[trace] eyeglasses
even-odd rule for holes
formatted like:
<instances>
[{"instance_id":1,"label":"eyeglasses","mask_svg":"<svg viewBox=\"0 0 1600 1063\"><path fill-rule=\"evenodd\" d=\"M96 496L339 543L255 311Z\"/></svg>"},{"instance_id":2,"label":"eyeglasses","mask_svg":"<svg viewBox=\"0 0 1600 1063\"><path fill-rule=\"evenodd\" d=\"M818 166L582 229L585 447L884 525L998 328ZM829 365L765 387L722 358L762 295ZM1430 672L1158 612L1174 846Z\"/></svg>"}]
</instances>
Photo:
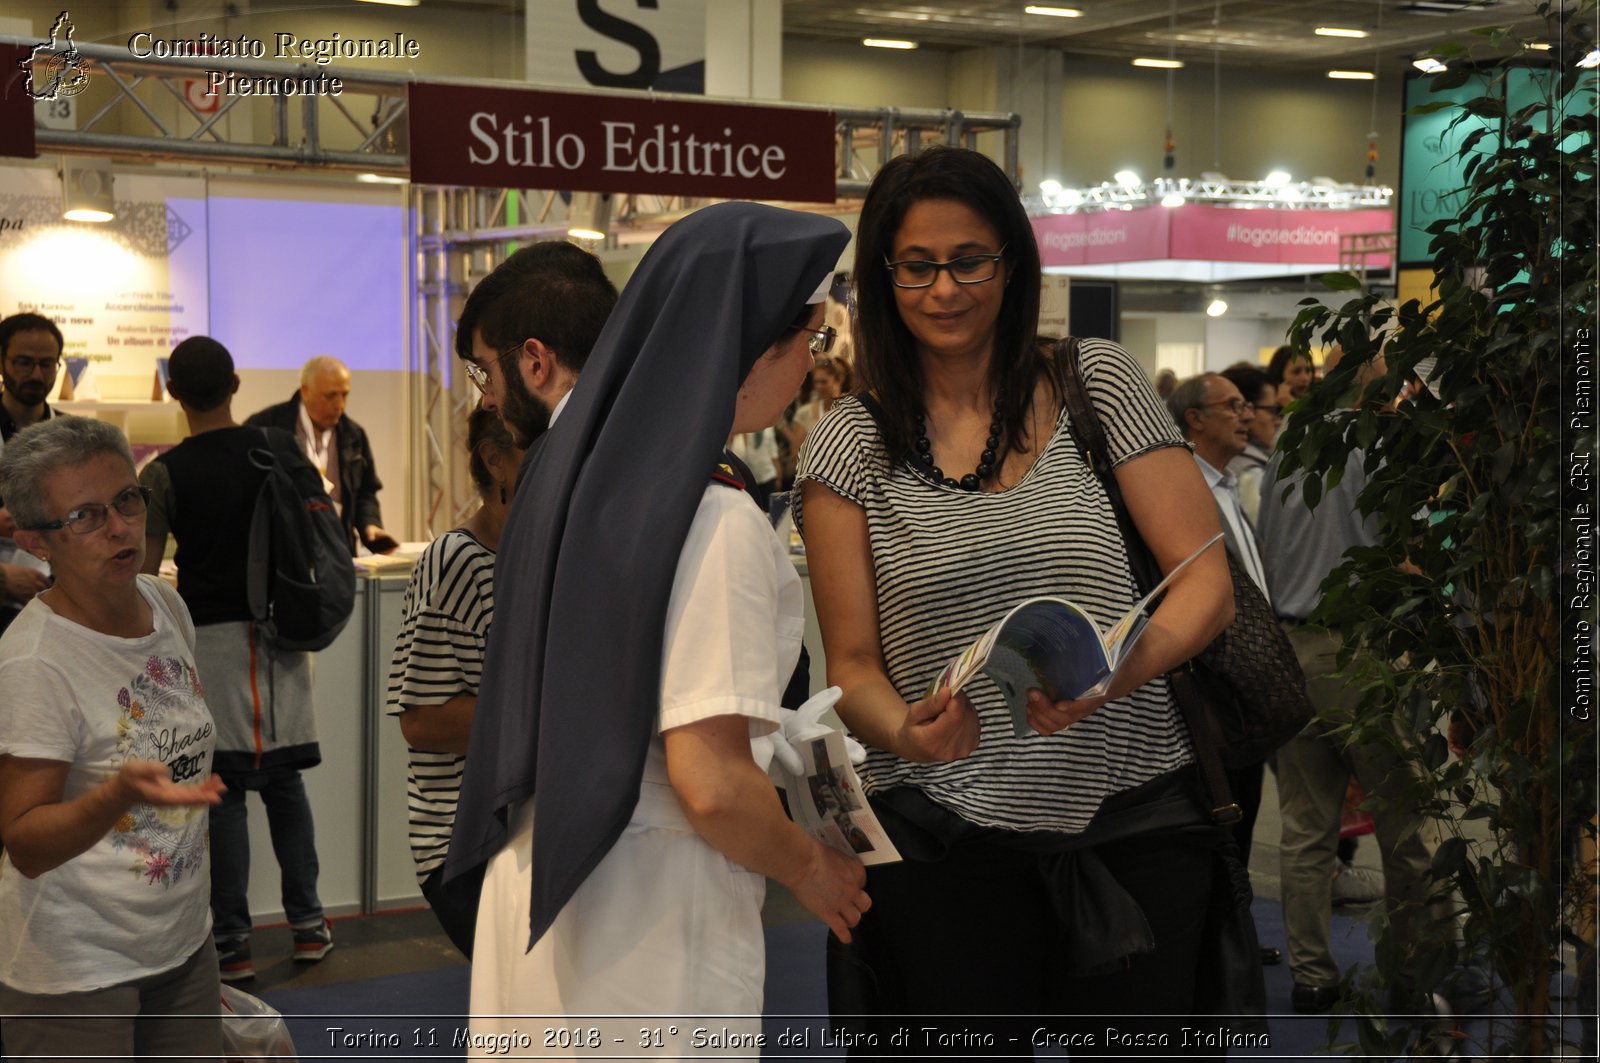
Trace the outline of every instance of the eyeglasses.
<instances>
[{"instance_id":1,"label":"eyeglasses","mask_svg":"<svg viewBox=\"0 0 1600 1063\"><path fill-rule=\"evenodd\" d=\"M885 266L889 270L892 283L897 287L911 289L930 287L934 284L940 271L947 271L956 283L965 285L983 283L993 279L998 271L998 264L1004 256L1007 244L999 253L964 255L946 262L937 262L926 260L909 260L894 262L885 259Z\"/></svg>"},{"instance_id":2,"label":"eyeglasses","mask_svg":"<svg viewBox=\"0 0 1600 1063\"><path fill-rule=\"evenodd\" d=\"M814 359L821 358L830 352L838 335L837 330L830 326L825 325L820 329L812 329L801 326L790 326L791 330L811 333L808 342L808 347Z\"/></svg>"},{"instance_id":3,"label":"eyeglasses","mask_svg":"<svg viewBox=\"0 0 1600 1063\"><path fill-rule=\"evenodd\" d=\"M1203 408L1218 407L1227 407L1235 416L1242 416L1255 410L1254 405L1240 398L1231 399L1202 404Z\"/></svg>"},{"instance_id":4,"label":"eyeglasses","mask_svg":"<svg viewBox=\"0 0 1600 1063\"><path fill-rule=\"evenodd\" d=\"M1273 416L1280 416L1283 410L1283 406L1279 405L1270 405L1256 404L1254 407L1255 412L1267 414Z\"/></svg>"},{"instance_id":5,"label":"eyeglasses","mask_svg":"<svg viewBox=\"0 0 1600 1063\"><path fill-rule=\"evenodd\" d=\"M55 375L60 364L60 358L42 359L37 359L25 356L15 356L10 360L13 368L19 376L28 376L36 369L40 369L45 376Z\"/></svg>"},{"instance_id":6,"label":"eyeglasses","mask_svg":"<svg viewBox=\"0 0 1600 1063\"><path fill-rule=\"evenodd\" d=\"M65 528L78 535L91 534L105 525L109 510L113 509L124 518L134 518L146 513L151 491L143 486L130 486L122 491L109 503L89 503L71 511L62 519L32 526L26 530L41 532L53 531Z\"/></svg>"},{"instance_id":7,"label":"eyeglasses","mask_svg":"<svg viewBox=\"0 0 1600 1063\"><path fill-rule=\"evenodd\" d=\"M487 394L489 389L489 380L487 372L474 362L468 361L463 363L465 372L468 378L477 389L480 394Z\"/></svg>"}]
</instances>

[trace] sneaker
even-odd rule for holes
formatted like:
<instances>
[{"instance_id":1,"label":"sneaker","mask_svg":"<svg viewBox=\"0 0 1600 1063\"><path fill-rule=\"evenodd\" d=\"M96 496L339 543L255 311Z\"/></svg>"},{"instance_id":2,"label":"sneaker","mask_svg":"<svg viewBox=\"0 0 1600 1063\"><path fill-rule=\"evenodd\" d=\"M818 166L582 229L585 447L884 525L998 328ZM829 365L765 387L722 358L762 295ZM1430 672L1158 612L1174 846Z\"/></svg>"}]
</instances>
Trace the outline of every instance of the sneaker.
<instances>
[{"instance_id":1,"label":"sneaker","mask_svg":"<svg viewBox=\"0 0 1600 1063\"><path fill-rule=\"evenodd\" d=\"M1332 902L1333 906L1370 903L1382 899L1384 895L1384 880L1381 872L1372 869L1340 863L1332 883Z\"/></svg>"},{"instance_id":2,"label":"sneaker","mask_svg":"<svg viewBox=\"0 0 1600 1063\"><path fill-rule=\"evenodd\" d=\"M323 959L333 946L330 921L324 917L320 926L293 930L294 961L308 963L317 962Z\"/></svg>"},{"instance_id":3,"label":"sneaker","mask_svg":"<svg viewBox=\"0 0 1600 1063\"><path fill-rule=\"evenodd\" d=\"M216 943L219 961L219 972L221 981L230 983L249 980L255 977L249 938L243 938L230 941Z\"/></svg>"}]
</instances>

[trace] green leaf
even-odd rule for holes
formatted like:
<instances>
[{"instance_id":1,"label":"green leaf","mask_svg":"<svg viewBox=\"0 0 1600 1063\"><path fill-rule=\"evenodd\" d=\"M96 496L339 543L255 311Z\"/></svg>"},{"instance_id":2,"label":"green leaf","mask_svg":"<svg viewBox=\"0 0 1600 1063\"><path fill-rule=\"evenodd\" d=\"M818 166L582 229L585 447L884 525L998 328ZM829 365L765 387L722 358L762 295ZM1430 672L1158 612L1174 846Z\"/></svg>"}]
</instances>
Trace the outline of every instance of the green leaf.
<instances>
[{"instance_id":1,"label":"green leaf","mask_svg":"<svg viewBox=\"0 0 1600 1063\"><path fill-rule=\"evenodd\" d=\"M1351 274L1333 272L1323 274L1320 279L1326 288L1335 291L1350 291L1359 290L1362 286L1360 280Z\"/></svg>"}]
</instances>

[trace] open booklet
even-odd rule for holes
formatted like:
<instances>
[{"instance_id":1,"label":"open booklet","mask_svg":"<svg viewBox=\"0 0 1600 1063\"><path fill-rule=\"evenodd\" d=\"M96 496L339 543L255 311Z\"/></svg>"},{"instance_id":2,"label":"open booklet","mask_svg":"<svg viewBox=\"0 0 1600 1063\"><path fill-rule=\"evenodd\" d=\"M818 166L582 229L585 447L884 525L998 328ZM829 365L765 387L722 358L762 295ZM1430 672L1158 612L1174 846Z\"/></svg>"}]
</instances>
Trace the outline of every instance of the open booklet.
<instances>
[{"instance_id":1,"label":"open booklet","mask_svg":"<svg viewBox=\"0 0 1600 1063\"><path fill-rule=\"evenodd\" d=\"M997 684L1010 710L1015 736L1025 737L1033 732L1027 721L1026 702L1028 688L1038 688L1054 701L1094 698L1105 693L1148 623L1148 607L1178 575L1222 537L1220 532L1178 565L1156 587L1104 632L1081 606L1057 597L1034 597L1021 602L941 670L924 695L930 696L946 685L955 693L979 673L987 675Z\"/></svg>"},{"instance_id":2,"label":"open booklet","mask_svg":"<svg viewBox=\"0 0 1600 1063\"><path fill-rule=\"evenodd\" d=\"M868 804L859 779L848 758L842 733L830 729L825 735L793 743L805 769L800 776L776 764L775 768L781 775L791 818L803 829L827 845L868 865L896 862L902 859Z\"/></svg>"}]
</instances>

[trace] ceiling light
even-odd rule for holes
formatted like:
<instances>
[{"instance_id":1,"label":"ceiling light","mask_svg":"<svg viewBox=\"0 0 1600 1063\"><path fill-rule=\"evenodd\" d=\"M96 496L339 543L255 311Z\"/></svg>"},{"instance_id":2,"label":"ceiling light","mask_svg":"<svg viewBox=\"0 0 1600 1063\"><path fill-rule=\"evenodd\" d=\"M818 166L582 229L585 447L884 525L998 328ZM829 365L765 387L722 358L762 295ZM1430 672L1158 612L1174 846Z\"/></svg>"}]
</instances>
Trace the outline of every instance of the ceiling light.
<instances>
[{"instance_id":1,"label":"ceiling light","mask_svg":"<svg viewBox=\"0 0 1600 1063\"><path fill-rule=\"evenodd\" d=\"M1027 5L1024 9L1025 14L1064 18L1073 18L1082 17L1083 11L1074 8L1036 5Z\"/></svg>"},{"instance_id":2,"label":"ceiling light","mask_svg":"<svg viewBox=\"0 0 1600 1063\"><path fill-rule=\"evenodd\" d=\"M915 50L919 45L915 42L903 40L867 38L862 40L862 44L868 47L903 50Z\"/></svg>"},{"instance_id":3,"label":"ceiling light","mask_svg":"<svg viewBox=\"0 0 1600 1063\"><path fill-rule=\"evenodd\" d=\"M1576 65L1580 68L1587 69L1592 69L1600 66L1600 48L1596 48L1579 60Z\"/></svg>"},{"instance_id":4,"label":"ceiling light","mask_svg":"<svg viewBox=\"0 0 1600 1063\"><path fill-rule=\"evenodd\" d=\"M404 177L391 175L384 175L373 173L359 173L355 178L358 182L401 185L407 183L408 179Z\"/></svg>"},{"instance_id":5,"label":"ceiling light","mask_svg":"<svg viewBox=\"0 0 1600 1063\"><path fill-rule=\"evenodd\" d=\"M1180 69L1185 65L1183 61L1167 59L1148 58L1140 57L1132 60L1132 65L1139 67L1161 69Z\"/></svg>"},{"instance_id":6,"label":"ceiling light","mask_svg":"<svg viewBox=\"0 0 1600 1063\"><path fill-rule=\"evenodd\" d=\"M1359 29L1332 27L1316 27L1314 33L1319 36L1350 38L1365 38L1370 36L1369 31Z\"/></svg>"},{"instance_id":7,"label":"ceiling light","mask_svg":"<svg viewBox=\"0 0 1600 1063\"><path fill-rule=\"evenodd\" d=\"M1524 44L1524 48L1530 50L1549 51L1552 47L1551 43L1546 41L1529 41Z\"/></svg>"},{"instance_id":8,"label":"ceiling light","mask_svg":"<svg viewBox=\"0 0 1600 1063\"><path fill-rule=\"evenodd\" d=\"M1047 197L1053 198L1061 193L1063 187L1059 181L1055 179L1045 179L1039 183L1040 191Z\"/></svg>"},{"instance_id":9,"label":"ceiling light","mask_svg":"<svg viewBox=\"0 0 1600 1063\"><path fill-rule=\"evenodd\" d=\"M1289 183L1292 179L1290 174L1286 171L1279 169L1274 169L1268 173L1264 179L1264 184L1270 187L1280 187Z\"/></svg>"},{"instance_id":10,"label":"ceiling light","mask_svg":"<svg viewBox=\"0 0 1600 1063\"><path fill-rule=\"evenodd\" d=\"M70 221L103 223L115 219L115 206L113 194L113 176L109 162L75 159L63 159L60 173L63 193L63 218Z\"/></svg>"},{"instance_id":11,"label":"ceiling light","mask_svg":"<svg viewBox=\"0 0 1600 1063\"><path fill-rule=\"evenodd\" d=\"M1181 192L1173 191L1166 194L1160 199L1160 205L1167 208L1175 208L1183 206L1186 202L1186 198Z\"/></svg>"},{"instance_id":12,"label":"ceiling light","mask_svg":"<svg viewBox=\"0 0 1600 1063\"><path fill-rule=\"evenodd\" d=\"M583 192L574 194L569 205L569 236L576 239L598 241L607 239L612 215L613 197L608 193Z\"/></svg>"},{"instance_id":13,"label":"ceiling light","mask_svg":"<svg viewBox=\"0 0 1600 1063\"><path fill-rule=\"evenodd\" d=\"M1348 80L1361 80L1366 81L1375 80L1376 75L1369 71L1333 70L1327 71L1327 77L1331 79Z\"/></svg>"},{"instance_id":14,"label":"ceiling light","mask_svg":"<svg viewBox=\"0 0 1600 1063\"><path fill-rule=\"evenodd\" d=\"M420 6L421 0L358 0L361 2L380 4L388 6L405 7L415 7Z\"/></svg>"},{"instance_id":15,"label":"ceiling light","mask_svg":"<svg viewBox=\"0 0 1600 1063\"><path fill-rule=\"evenodd\" d=\"M1425 56L1412 61L1413 67L1424 74L1437 74L1448 70L1447 64L1433 57Z\"/></svg>"},{"instance_id":16,"label":"ceiling light","mask_svg":"<svg viewBox=\"0 0 1600 1063\"><path fill-rule=\"evenodd\" d=\"M1229 304L1221 296L1216 296L1209 303L1206 308L1205 312L1209 317L1216 318L1225 315L1228 309Z\"/></svg>"},{"instance_id":17,"label":"ceiling light","mask_svg":"<svg viewBox=\"0 0 1600 1063\"><path fill-rule=\"evenodd\" d=\"M1131 170L1124 169L1114 173L1114 178L1119 185L1124 188L1136 188L1141 184L1141 180L1137 173Z\"/></svg>"}]
</instances>

